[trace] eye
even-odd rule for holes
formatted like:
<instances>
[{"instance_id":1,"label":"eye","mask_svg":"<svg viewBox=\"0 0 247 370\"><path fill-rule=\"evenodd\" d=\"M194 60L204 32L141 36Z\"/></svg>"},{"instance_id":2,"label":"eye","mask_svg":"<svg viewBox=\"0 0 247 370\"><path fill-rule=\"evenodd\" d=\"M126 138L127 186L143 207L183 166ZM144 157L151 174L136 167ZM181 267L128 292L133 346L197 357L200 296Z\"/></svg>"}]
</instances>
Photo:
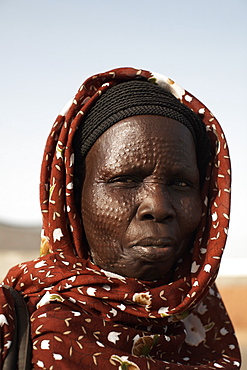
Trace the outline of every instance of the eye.
<instances>
[{"instance_id":1,"label":"eye","mask_svg":"<svg viewBox=\"0 0 247 370\"><path fill-rule=\"evenodd\" d=\"M139 182L139 181L136 177L130 176L119 176L117 177L111 178L109 181L108 179L108 183L115 184L117 186L124 186L129 187L136 186Z\"/></svg>"},{"instance_id":2,"label":"eye","mask_svg":"<svg viewBox=\"0 0 247 370\"><path fill-rule=\"evenodd\" d=\"M184 188L191 187L191 183L189 181L183 180L175 180L171 181L170 185L174 186L175 187Z\"/></svg>"}]
</instances>

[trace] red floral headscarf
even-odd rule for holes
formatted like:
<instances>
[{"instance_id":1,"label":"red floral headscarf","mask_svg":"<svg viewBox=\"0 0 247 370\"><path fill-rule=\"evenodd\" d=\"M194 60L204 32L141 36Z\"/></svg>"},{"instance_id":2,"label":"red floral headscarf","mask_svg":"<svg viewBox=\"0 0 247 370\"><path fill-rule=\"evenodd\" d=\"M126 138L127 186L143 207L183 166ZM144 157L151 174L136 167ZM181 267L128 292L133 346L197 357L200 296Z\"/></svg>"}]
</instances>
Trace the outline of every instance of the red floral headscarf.
<instances>
[{"instance_id":1,"label":"red floral headscarf","mask_svg":"<svg viewBox=\"0 0 247 370\"><path fill-rule=\"evenodd\" d=\"M230 160L226 141L220 125L210 111L197 99L170 79L158 74L132 68L119 68L90 77L82 84L74 98L57 118L47 141L42 165L40 195L43 224L41 258L22 264L10 270L4 282L22 292L27 301L32 323L31 334L33 345L33 368L58 369L76 368L139 369L235 369L240 368L240 358L238 346L230 321L214 283L219 267L227 236L230 204ZM83 246L81 220L75 205L73 187L74 154L72 144L73 136L88 110L105 91L117 83L140 78L159 85L170 92L184 104L198 114L205 124L214 155L208 167L206 178L202 191L203 213L191 253L177 261L172 282L168 285L161 281L147 282L125 277L100 269L90 261ZM2 354L4 358L11 341L11 329L13 325L10 309L5 305L8 301L11 308L11 299L2 288L3 303L0 307L4 319L2 334L3 345Z\"/></svg>"}]
</instances>

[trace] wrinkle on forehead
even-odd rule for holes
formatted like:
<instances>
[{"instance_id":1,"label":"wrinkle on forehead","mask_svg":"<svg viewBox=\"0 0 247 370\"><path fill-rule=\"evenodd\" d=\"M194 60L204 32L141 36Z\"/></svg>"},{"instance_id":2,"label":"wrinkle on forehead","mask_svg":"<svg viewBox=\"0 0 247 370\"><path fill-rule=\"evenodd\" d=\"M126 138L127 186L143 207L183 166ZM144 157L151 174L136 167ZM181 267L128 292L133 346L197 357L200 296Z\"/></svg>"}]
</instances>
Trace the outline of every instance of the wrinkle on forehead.
<instances>
[{"instance_id":1,"label":"wrinkle on forehead","mask_svg":"<svg viewBox=\"0 0 247 370\"><path fill-rule=\"evenodd\" d=\"M145 125L145 118L141 121L143 124L135 124L135 116L130 119L126 119L117 123L103 134L94 145L98 156L93 159L101 165L99 167L103 175L109 172L117 174L126 170L137 172L142 169L153 172L153 179L160 179L160 171L164 172L167 167L174 172L178 172L186 166L189 171L193 171L197 167L193 139L189 130L177 121L169 120L168 125L164 125L164 130L161 131L153 129L153 127ZM177 125L179 129L179 134L177 139L172 138L166 133L169 128L169 124L172 131L176 130ZM181 129L183 134L181 136Z\"/></svg>"}]
</instances>

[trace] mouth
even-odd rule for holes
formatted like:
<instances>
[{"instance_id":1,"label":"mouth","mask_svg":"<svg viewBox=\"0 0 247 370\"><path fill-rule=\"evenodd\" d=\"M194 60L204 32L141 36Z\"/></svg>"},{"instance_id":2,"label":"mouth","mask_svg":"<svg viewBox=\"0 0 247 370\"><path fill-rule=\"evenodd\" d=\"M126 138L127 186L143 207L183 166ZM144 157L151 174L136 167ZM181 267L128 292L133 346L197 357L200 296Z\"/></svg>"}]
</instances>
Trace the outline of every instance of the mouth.
<instances>
[{"instance_id":1,"label":"mouth","mask_svg":"<svg viewBox=\"0 0 247 370\"><path fill-rule=\"evenodd\" d=\"M134 253L135 257L136 258L143 261L143 263L162 263L171 259L173 260L175 255L176 247L175 249L176 244L174 239L168 238L162 238L147 237L149 238L144 238L133 243L132 242L131 248Z\"/></svg>"},{"instance_id":2,"label":"mouth","mask_svg":"<svg viewBox=\"0 0 247 370\"><path fill-rule=\"evenodd\" d=\"M133 242L131 245L132 248L136 248L140 247L145 249L146 248L155 248L160 249L172 247L175 245L175 241L171 238L166 238L168 237L162 238L164 237L157 238L152 237L149 237Z\"/></svg>"}]
</instances>

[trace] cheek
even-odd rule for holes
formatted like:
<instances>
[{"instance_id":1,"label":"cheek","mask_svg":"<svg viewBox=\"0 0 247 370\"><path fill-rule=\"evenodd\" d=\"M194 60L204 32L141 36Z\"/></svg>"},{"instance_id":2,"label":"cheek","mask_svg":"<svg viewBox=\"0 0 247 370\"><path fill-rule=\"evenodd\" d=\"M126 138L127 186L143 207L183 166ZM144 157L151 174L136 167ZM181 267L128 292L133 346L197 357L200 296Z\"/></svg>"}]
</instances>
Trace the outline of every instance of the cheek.
<instances>
[{"instance_id":1,"label":"cheek","mask_svg":"<svg viewBox=\"0 0 247 370\"><path fill-rule=\"evenodd\" d=\"M82 192L82 219L87 240L91 251L98 254L100 258L104 258L107 254L109 259L114 260L121 249L122 240L128 227L130 217L131 201L122 196L117 196L111 195L105 190L103 186L97 185L91 189L90 195L88 192Z\"/></svg>"},{"instance_id":2,"label":"cheek","mask_svg":"<svg viewBox=\"0 0 247 370\"><path fill-rule=\"evenodd\" d=\"M192 233L196 229L200 222L201 218L202 210L202 206L201 202L200 195L197 196L192 198L186 199L181 200L180 207L180 224L183 232L186 233Z\"/></svg>"}]
</instances>

